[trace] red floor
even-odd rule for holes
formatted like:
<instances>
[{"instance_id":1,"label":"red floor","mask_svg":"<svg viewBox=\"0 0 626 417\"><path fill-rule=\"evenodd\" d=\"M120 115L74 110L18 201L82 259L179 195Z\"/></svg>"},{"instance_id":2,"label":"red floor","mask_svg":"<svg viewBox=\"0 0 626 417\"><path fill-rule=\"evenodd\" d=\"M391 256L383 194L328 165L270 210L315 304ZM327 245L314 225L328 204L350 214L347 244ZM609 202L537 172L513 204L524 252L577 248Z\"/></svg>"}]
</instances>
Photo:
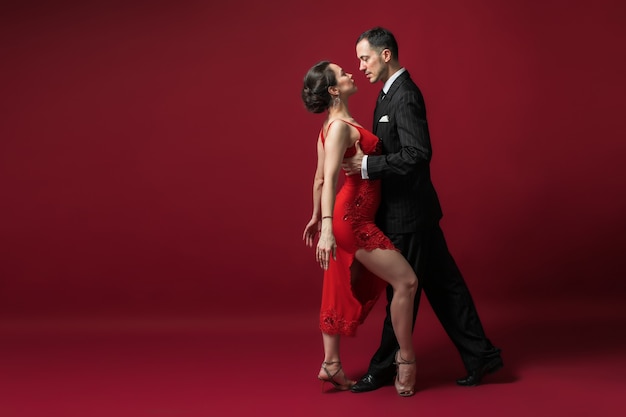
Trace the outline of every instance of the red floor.
<instances>
[{"instance_id":1,"label":"red floor","mask_svg":"<svg viewBox=\"0 0 626 417\"><path fill-rule=\"evenodd\" d=\"M502 348L506 367L476 388L457 387L453 380L464 372L455 352L424 302L414 337L418 348L418 392L413 398L399 398L391 386L371 393L355 394L347 392L322 394L316 376L322 358L321 341L316 326L316 312L246 318L126 319L5 319L0 322L0 417L199 416L211 417L244 416L479 416L483 417L548 416L626 416L626 333L626 312L622 303L605 301L587 304L480 306L479 311L491 340ZM344 366L349 375L356 377L363 372L377 341L382 309L380 304L355 339L345 339L342 346Z\"/></svg>"}]
</instances>

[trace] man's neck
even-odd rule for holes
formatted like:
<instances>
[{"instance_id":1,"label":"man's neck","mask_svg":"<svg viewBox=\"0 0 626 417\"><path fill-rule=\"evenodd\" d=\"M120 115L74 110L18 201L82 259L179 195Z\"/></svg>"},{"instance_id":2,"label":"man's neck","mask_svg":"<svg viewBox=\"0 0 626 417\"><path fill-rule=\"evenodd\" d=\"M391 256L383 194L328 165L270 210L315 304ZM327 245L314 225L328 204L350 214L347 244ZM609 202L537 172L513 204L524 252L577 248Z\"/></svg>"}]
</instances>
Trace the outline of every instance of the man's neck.
<instances>
[{"instance_id":1,"label":"man's neck","mask_svg":"<svg viewBox=\"0 0 626 417\"><path fill-rule=\"evenodd\" d=\"M389 66L389 70L387 79L391 78L394 74L402 68L400 65ZM386 80L385 81L386 83Z\"/></svg>"},{"instance_id":2,"label":"man's neck","mask_svg":"<svg viewBox=\"0 0 626 417\"><path fill-rule=\"evenodd\" d=\"M383 84L386 83L389 78L390 78L398 71L402 68L399 64L397 65L390 64L387 72L386 77L380 79L380 82L381 80Z\"/></svg>"},{"instance_id":3,"label":"man's neck","mask_svg":"<svg viewBox=\"0 0 626 417\"><path fill-rule=\"evenodd\" d=\"M402 67L398 66L393 66L395 67L390 67L389 76L384 80L380 80L383 81L383 92L386 94L391 86L395 80L400 74L397 73L401 70L402 70Z\"/></svg>"}]
</instances>

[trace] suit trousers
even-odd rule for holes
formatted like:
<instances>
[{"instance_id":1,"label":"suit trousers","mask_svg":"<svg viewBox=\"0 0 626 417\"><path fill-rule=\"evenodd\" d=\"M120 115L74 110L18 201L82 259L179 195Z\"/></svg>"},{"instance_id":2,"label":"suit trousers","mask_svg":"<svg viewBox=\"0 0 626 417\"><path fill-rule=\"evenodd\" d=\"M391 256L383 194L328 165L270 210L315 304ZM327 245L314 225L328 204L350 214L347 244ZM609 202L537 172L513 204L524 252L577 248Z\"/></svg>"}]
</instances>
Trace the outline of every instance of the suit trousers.
<instances>
[{"instance_id":1,"label":"suit trousers","mask_svg":"<svg viewBox=\"0 0 626 417\"><path fill-rule=\"evenodd\" d=\"M437 317L446 332L456 347L467 370L474 370L500 354L500 350L494 346L486 337L471 295L462 275L449 251L443 232L438 224L413 233L386 233L391 240L412 266L418 278L418 289L415 297L413 315L413 327L414 327L422 290L423 290ZM390 314L390 305L394 289L389 285L386 290L387 300L386 314L382 332L381 345L371 360L368 372L384 380L391 380L395 374L394 359L398 345L392 325Z\"/></svg>"}]
</instances>

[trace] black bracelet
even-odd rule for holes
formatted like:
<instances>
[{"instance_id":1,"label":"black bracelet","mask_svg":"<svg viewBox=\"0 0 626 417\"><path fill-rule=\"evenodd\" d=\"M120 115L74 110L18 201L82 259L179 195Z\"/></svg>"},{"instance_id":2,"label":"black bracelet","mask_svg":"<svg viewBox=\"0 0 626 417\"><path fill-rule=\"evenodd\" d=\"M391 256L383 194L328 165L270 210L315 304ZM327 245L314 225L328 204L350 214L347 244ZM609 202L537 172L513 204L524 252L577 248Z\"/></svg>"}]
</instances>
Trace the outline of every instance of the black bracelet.
<instances>
[{"instance_id":1,"label":"black bracelet","mask_svg":"<svg viewBox=\"0 0 626 417\"><path fill-rule=\"evenodd\" d=\"M334 217L332 216L324 216L323 215L322 220L328 218L332 219Z\"/></svg>"}]
</instances>

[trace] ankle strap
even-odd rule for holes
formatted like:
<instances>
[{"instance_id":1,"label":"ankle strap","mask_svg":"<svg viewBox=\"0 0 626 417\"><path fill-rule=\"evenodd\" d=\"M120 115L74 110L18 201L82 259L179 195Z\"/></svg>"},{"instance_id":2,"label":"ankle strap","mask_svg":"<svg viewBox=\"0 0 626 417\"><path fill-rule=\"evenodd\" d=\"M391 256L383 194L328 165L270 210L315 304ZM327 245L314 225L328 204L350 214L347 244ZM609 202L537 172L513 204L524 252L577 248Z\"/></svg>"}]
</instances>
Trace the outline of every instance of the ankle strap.
<instances>
[{"instance_id":1,"label":"ankle strap","mask_svg":"<svg viewBox=\"0 0 626 417\"><path fill-rule=\"evenodd\" d=\"M401 355L399 351L398 353L398 358L400 358L396 360L396 364L401 365L410 365L415 363L416 362L416 358L412 359L414 360L408 361L404 360Z\"/></svg>"}]
</instances>

